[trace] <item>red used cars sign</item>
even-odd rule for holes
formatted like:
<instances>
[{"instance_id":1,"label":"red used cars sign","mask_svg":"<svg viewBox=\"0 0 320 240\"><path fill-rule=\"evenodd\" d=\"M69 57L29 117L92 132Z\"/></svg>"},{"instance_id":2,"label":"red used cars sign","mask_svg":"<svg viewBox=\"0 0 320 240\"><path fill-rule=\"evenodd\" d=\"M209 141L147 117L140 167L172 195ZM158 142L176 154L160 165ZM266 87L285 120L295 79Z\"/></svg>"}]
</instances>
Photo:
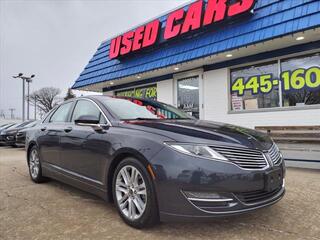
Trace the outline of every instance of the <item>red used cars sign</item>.
<instances>
[{"instance_id":1,"label":"red used cars sign","mask_svg":"<svg viewBox=\"0 0 320 240\"><path fill-rule=\"evenodd\" d=\"M229 20L237 16L250 11L253 7L255 3L255 0L238 0L234 1L228 0L199 0L189 5L188 9L182 8L168 14L164 31L161 31L161 22L157 19L139 27L134 30L127 32L111 40L111 43L109 53L109 58L111 59L126 55L132 52L135 52L153 45L157 43L160 33L163 34L162 39L168 40L201 28L209 26L216 23Z\"/></svg>"}]
</instances>

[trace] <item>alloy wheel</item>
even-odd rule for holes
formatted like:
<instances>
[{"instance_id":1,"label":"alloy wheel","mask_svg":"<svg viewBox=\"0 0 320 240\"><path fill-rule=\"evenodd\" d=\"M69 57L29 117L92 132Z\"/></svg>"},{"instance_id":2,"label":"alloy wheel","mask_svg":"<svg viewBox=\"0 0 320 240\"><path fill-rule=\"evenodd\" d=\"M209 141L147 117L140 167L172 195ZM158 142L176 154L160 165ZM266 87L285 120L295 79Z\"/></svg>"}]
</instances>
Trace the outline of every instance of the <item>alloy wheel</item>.
<instances>
[{"instance_id":1,"label":"alloy wheel","mask_svg":"<svg viewBox=\"0 0 320 240\"><path fill-rule=\"evenodd\" d=\"M36 179L38 176L40 168L39 156L37 150L35 149L33 149L30 154L29 165L30 172L33 179Z\"/></svg>"},{"instance_id":2,"label":"alloy wheel","mask_svg":"<svg viewBox=\"0 0 320 240\"><path fill-rule=\"evenodd\" d=\"M143 214L145 210L147 202L147 194L145 181L142 175L138 169L130 165L126 165L120 169L117 175L115 187L117 204L118 204L120 210L123 214L126 217L130 220L135 220L140 218Z\"/></svg>"}]
</instances>

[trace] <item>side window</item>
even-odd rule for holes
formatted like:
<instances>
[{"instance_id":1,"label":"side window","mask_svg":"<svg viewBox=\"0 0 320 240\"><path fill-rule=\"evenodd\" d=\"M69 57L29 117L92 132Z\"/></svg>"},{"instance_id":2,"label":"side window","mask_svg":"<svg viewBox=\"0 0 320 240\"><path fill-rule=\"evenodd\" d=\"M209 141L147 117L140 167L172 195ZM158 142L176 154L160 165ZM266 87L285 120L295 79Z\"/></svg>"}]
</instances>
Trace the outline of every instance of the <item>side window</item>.
<instances>
[{"instance_id":1,"label":"side window","mask_svg":"<svg viewBox=\"0 0 320 240\"><path fill-rule=\"evenodd\" d=\"M86 100L79 100L75 106L71 121L73 122L77 119L82 116L89 115L97 117L99 120L100 118L100 124L106 124L107 122L106 120L99 109L95 105L95 104L90 101Z\"/></svg>"},{"instance_id":2,"label":"side window","mask_svg":"<svg viewBox=\"0 0 320 240\"><path fill-rule=\"evenodd\" d=\"M74 102L71 102L64 104L59 107L54 113L51 117L49 122L66 122L67 120L68 114L71 107L73 103Z\"/></svg>"}]
</instances>

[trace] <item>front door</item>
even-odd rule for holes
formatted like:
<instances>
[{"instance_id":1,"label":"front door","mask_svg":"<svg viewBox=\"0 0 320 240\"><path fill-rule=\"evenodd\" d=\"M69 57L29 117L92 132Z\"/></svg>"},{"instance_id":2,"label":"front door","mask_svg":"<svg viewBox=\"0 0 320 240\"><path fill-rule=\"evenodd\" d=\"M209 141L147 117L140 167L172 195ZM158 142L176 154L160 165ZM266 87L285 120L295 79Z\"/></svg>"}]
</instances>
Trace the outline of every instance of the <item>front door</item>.
<instances>
[{"instance_id":1,"label":"front door","mask_svg":"<svg viewBox=\"0 0 320 240\"><path fill-rule=\"evenodd\" d=\"M90 182L94 184L103 184L104 180L104 172L108 159L110 159L110 151L111 145L108 141L108 130L96 131L92 126L81 126L74 123L75 120L82 116L87 115L95 116L100 118L100 124L105 124L106 120L99 108L90 100L82 99L77 101L71 118L71 122L68 123L66 127L67 131L62 136L60 141L61 149L61 162L65 171L74 176Z\"/></svg>"}]
</instances>

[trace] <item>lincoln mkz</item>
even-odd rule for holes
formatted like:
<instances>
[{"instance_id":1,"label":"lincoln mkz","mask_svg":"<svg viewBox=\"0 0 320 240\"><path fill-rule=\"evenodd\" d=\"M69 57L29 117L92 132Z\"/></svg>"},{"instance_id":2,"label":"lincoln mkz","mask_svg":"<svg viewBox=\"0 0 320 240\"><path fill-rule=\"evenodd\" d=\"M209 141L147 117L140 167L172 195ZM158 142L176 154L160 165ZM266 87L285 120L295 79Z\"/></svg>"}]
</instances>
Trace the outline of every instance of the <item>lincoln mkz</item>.
<instances>
[{"instance_id":1,"label":"lincoln mkz","mask_svg":"<svg viewBox=\"0 0 320 240\"><path fill-rule=\"evenodd\" d=\"M138 228L148 227L160 221L195 221L217 217L243 213L271 205L280 200L285 193L284 182L285 170L283 158L277 146L267 135L247 128L216 122L199 120L169 105L151 100L120 97L92 96L73 99L65 102L51 111L42 122L28 131L26 139L27 159L31 179L37 183L55 179L97 195L108 201L114 202L122 219L131 226Z\"/></svg>"}]
</instances>

